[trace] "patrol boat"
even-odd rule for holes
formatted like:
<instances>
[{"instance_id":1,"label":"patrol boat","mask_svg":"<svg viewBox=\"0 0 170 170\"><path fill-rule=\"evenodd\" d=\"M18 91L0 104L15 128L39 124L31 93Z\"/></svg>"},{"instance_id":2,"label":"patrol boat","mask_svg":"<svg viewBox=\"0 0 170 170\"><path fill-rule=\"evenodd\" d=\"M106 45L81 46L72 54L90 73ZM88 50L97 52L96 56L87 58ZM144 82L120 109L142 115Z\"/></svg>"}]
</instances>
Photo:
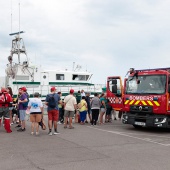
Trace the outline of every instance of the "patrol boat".
<instances>
[{"instance_id":1,"label":"patrol boat","mask_svg":"<svg viewBox=\"0 0 170 170\"><path fill-rule=\"evenodd\" d=\"M91 77L92 77L92 73L85 71L80 71L80 66L73 67L73 70L69 71L70 70L44 70L42 67L33 65L29 61L23 39L20 35L25 32L22 31L18 32L9 34L16 37L12 40L12 45L10 53L10 55L8 58L8 62L6 70L5 82L5 86L10 86L13 90L14 96L16 96L20 87L25 86L27 89L28 94L32 97L34 93L35 92L39 92L41 96L42 100L44 100L46 95L50 92L51 85L52 86L56 86L57 90L62 92L63 96L67 95L69 91L71 88L75 90L75 92L77 92L82 89L86 92L90 92L92 94L96 92L101 94L103 85L101 84L97 84L97 85L90 83Z\"/></svg>"}]
</instances>

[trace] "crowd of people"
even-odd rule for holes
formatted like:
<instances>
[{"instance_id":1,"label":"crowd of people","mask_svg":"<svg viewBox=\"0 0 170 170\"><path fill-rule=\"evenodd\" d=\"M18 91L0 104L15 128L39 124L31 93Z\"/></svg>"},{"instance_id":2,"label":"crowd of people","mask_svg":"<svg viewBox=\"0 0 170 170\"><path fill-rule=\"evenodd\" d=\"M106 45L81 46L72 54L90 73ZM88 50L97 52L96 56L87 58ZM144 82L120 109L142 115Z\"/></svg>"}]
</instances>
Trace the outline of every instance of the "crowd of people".
<instances>
[{"instance_id":1,"label":"crowd of people","mask_svg":"<svg viewBox=\"0 0 170 170\"><path fill-rule=\"evenodd\" d=\"M47 107L48 121L48 135L55 135L59 134L58 130L57 128L58 124L63 124L64 129L74 129L73 122L72 124L73 119L81 125L84 125L85 123L89 123L93 126L97 125L97 123L100 125L112 121L112 107L109 101L106 97L105 93L100 94L95 93L94 97L90 97L90 93L88 92L85 93L84 90L79 91L75 95L74 89L70 89L69 94L62 100L62 93L57 91L56 87L51 87L51 93L46 96L45 103ZM26 129L26 113L30 115L29 119L31 123L31 135L39 135L39 127L40 125L44 131L46 128L43 117L44 113L44 109L43 104L40 98L40 94L37 92L35 92L33 98L29 98L26 87L22 87L18 89L18 96L14 100L12 90L9 86L6 88L1 88L0 93L0 126L2 121L7 134L12 132L11 127L14 123L18 123L16 127L18 132L24 132Z\"/></svg>"}]
</instances>

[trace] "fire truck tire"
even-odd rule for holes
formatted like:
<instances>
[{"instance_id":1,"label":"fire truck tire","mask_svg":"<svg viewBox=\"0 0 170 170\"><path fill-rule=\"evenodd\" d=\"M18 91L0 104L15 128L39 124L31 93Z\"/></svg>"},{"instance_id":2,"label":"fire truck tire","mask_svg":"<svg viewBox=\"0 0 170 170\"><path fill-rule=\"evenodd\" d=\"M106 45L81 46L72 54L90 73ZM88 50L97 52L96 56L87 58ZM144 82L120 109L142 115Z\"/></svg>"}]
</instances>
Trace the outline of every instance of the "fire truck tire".
<instances>
[{"instance_id":1,"label":"fire truck tire","mask_svg":"<svg viewBox=\"0 0 170 170\"><path fill-rule=\"evenodd\" d=\"M141 127L143 126L136 125L132 125L137 129L143 128Z\"/></svg>"}]
</instances>

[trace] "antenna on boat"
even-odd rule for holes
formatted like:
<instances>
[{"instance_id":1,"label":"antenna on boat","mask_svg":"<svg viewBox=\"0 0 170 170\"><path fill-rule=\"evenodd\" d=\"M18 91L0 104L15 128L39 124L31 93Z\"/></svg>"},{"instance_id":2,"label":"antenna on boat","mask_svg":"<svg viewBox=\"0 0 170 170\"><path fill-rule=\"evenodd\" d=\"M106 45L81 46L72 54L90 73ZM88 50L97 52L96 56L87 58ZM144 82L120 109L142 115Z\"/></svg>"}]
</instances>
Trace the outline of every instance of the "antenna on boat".
<instances>
[{"instance_id":1,"label":"antenna on boat","mask_svg":"<svg viewBox=\"0 0 170 170\"><path fill-rule=\"evenodd\" d=\"M73 62L73 70L72 68L73 72L75 67L75 62Z\"/></svg>"},{"instance_id":2,"label":"antenna on boat","mask_svg":"<svg viewBox=\"0 0 170 170\"><path fill-rule=\"evenodd\" d=\"M11 1L11 33L9 34L10 36L17 35L14 37L16 38L12 40L12 44L11 53L9 57L8 58L8 59L11 65L13 58L13 54L17 54L18 56L18 64L20 64L20 54L22 54L22 53L26 55L26 57L27 61L23 61L25 62L22 64L27 65L28 65L28 60L26 51L23 39L21 37L20 39L20 34L23 33L24 33L24 31L20 31L20 0L19 1L18 5L19 7L19 31L14 33L12 33L12 0Z\"/></svg>"},{"instance_id":3,"label":"antenna on boat","mask_svg":"<svg viewBox=\"0 0 170 170\"><path fill-rule=\"evenodd\" d=\"M11 1L11 34L12 32L12 0Z\"/></svg>"},{"instance_id":4,"label":"antenna on boat","mask_svg":"<svg viewBox=\"0 0 170 170\"><path fill-rule=\"evenodd\" d=\"M19 1L19 33L20 31L20 0ZM20 33L19 34L20 36Z\"/></svg>"},{"instance_id":5,"label":"antenna on boat","mask_svg":"<svg viewBox=\"0 0 170 170\"><path fill-rule=\"evenodd\" d=\"M12 78L16 78L15 77L17 71L18 65L22 66L24 68L28 67L29 63L27 55L26 50L24 43L23 38L20 38L20 34L23 33L24 33L24 31L20 31L20 0L19 1L19 31L14 33L12 33L12 0L11 1L11 33L8 35L12 36L15 35L15 37L12 41L12 47L10 52L10 56L8 58L9 64L7 66L6 72L8 76L12 76ZM20 56L21 54L25 54L26 58L26 59L21 65ZM13 60L13 56L15 53L18 57L18 62L14 63Z\"/></svg>"}]
</instances>

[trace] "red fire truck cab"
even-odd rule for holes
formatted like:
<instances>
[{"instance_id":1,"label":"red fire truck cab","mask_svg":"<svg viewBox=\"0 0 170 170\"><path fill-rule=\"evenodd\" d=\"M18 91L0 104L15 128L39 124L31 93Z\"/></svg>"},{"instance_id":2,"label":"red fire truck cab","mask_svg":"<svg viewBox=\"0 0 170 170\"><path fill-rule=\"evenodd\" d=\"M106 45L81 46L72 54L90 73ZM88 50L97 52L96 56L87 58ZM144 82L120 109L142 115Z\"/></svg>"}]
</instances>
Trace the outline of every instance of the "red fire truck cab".
<instances>
[{"instance_id":1,"label":"red fire truck cab","mask_svg":"<svg viewBox=\"0 0 170 170\"><path fill-rule=\"evenodd\" d=\"M124 87L122 86L122 82L121 77L117 76L107 77L107 96L112 106L116 110L122 110L124 113L121 121L125 124L130 124L137 128L140 127L159 127L170 128L170 68L155 68L157 69L152 69L138 70L130 69L128 77L124 81Z\"/></svg>"}]
</instances>

